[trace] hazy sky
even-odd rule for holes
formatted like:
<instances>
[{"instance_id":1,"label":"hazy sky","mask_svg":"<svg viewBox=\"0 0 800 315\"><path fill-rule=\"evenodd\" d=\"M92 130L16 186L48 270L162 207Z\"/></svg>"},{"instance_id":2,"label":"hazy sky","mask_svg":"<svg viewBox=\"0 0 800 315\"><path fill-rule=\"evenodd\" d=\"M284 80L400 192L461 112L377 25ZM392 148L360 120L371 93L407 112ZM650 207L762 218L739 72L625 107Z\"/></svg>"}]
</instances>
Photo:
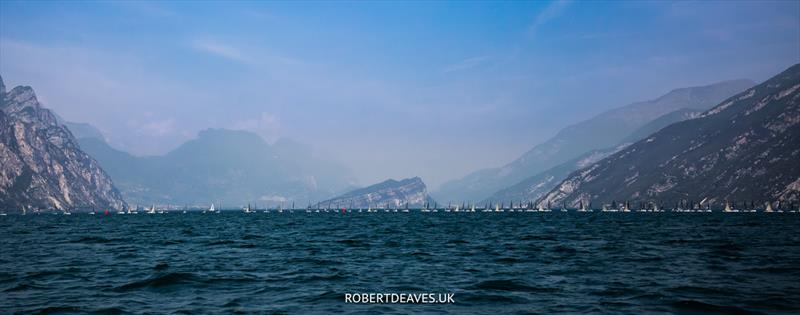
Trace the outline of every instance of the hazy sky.
<instances>
[{"instance_id":1,"label":"hazy sky","mask_svg":"<svg viewBox=\"0 0 800 315\"><path fill-rule=\"evenodd\" d=\"M656 97L674 88L737 78L763 80L800 61L800 2L640 2L636 1L592 2L268 2L19 2L1 1L0 6L0 73L8 85L32 85L43 103L70 121L91 123L103 131L113 146L138 154L161 154L210 127L254 130L270 141L284 136L311 146L317 151L350 166L363 186L388 178L420 176L432 187L477 169L505 164L564 127L610 108Z\"/></svg>"}]
</instances>

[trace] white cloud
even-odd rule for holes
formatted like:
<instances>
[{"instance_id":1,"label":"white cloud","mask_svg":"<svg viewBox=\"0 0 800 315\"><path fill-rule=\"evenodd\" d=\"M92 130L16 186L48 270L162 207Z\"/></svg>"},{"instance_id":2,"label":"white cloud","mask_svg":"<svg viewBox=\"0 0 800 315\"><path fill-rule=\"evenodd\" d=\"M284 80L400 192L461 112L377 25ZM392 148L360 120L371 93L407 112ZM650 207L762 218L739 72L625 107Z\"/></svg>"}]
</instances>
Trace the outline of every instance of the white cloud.
<instances>
[{"instance_id":1,"label":"white cloud","mask_svg":"<svg viewBox=\"0 0 800 315\"><path fill-rule=\"evenodd\" d=\"M157 121L153 121L144 124L138 129L147 135L152 136L164 136L172 133L176 128L176 124L175 119L168 119Z\"/></svg>"},{"instance_id":2,"label":"white cloud","mask_svg":"<svg viewBox=\"0 0 800 315\"><path fill-rule=\"evenodd\" d=\"M232 125L232 129L250 131L258 134L268 141L273 142L279 138L281 126L279 119L273 114L265 112L262 112L260 117L238 121Z\"/></svg>"},{"instance_id":3,"label":"white cloud","mask_svg":"<svg viewBox=\"0 0 800 315\"><path fill-rule=\"evenodd\" d=\"M550 21L562 15L563 11L571 4L571 0L554 0L547 5L542 11L538 13L531 24L528 29L528 35L533 36L540 27Z\"/></svg>"},{"instance_id":4,"label":"white cloud","mask_svg":"<svg viewBox=\"0 0 800 315\"><path fill-rule=\"evenodd\" d=\"M191 42L191 47L196 50L214 55L234 61L248 64L252 64L253 60L243 54L241 50L231 45L215 41L204 39L196 39Z\"/></svg>"},{"instance_id":5,"label":"white cloud","mask_svg":"<svg viewBox=\"0 0 800 315\"><path fill-rule=\"evenodd\" d=\"M442 73L447 73L464 70L470 69L478 66L485 62L489 58L485 56L476 56L478 57L473 57L465 59L457 63L448 66L443 69Z\"/></svg>"}]
</instances>

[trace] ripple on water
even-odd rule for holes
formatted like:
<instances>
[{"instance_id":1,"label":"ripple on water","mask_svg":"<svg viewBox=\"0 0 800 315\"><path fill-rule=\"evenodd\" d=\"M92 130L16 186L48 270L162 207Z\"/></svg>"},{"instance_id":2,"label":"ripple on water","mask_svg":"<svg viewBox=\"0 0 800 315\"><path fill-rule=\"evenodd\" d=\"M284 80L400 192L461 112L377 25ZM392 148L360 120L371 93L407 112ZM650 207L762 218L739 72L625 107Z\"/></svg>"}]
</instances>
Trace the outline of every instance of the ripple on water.
<instances>
[{"instance_id":1,"label":"ripple on water","mask_svg":"<svg viewBox=\"0 0 800 315\"><path fill-rule=\"evenodd\" d=\"M311 214L301 213L246 215L231 212L213 216L198 214L149 216L4 216L0 221L0 313L161 313L184 314L209 313L437 313L444 314L529 313L630 313L735 314L739 313L800 314L800 266L800 236L800 215L704 215L570 213L566 214L496 213L442 213ZM455 305L344 305L343 294L362 292L413 293L455 293Z\"/></svg>"},{"instance_id":2,"label":"ripple on water","mask_svg":"<svg viewBox=\"0 0 800 315\"><path fill-rule=\"evenodd\" d=\"M181 272L172 272L168 273L158 274L144 280L129 282L114 289L121 292L142 289L159 289L184 285L188 285L201 282L198 277L191 273Z\"/></svg>"}]
</instances>

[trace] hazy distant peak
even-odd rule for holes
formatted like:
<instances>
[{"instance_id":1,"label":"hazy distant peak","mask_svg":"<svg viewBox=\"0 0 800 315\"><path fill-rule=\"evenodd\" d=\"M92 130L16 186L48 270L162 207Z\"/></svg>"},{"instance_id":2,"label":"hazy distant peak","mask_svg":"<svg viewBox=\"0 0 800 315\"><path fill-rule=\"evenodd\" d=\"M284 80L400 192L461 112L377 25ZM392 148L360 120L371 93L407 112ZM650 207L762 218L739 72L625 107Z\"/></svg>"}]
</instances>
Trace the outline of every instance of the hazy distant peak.
<instances>
[{"instance_id":1,"label":"hazy distant peak","mask_svg":"<svg viewBox=\"0 0 800 315\"><path fill-rule=\"evenodd\" d=\"M199 131L198 135L198 139L210 139L223 140L227 138L231 138L246 139L253 141L266 142L260 136L255 133L249 131L239 130L226 129L222 128L210 128Z\"/></svg>"},{"instance_id":2,"label":"hazy distant peak","mask_svg":"<svg viewBox=\"0 0 800 315\"><path fill-rule=\"evenodd\" d=\"M289 138L281 137L276 140L272 145L273 146L277 148L281 148L297 150L308 150L308 146L302 143L301 143Z\"/></svg>"},{"instance_id":3,"label":"hazy distant peak","mask_svg":"<svg viewBox=\"0 0 800 315\"><path fill-rule=\"evenodd\" d=\"M656 103L676 99L693 99L691 98L707 99L714 98L715 95L722 94L729 94L739 92L755 85L757 83L748 79L735 79L731 80L726 80L706 85L698 86L686 87L674 89L654 100Z\"/></svg>"},{"instance_id":4,"label":"hazy distant peak","mask_svg":"<svg viewBox=\"0 0 800 315\"><path fill-rule=\"evenodd\" d=\"M6 90L3 79L2 80L2 76L0 76L0 95L4 94L6 91Z\"/></svg>"},{"instance_id":5,"label":"hazy distant peak","mask_svg":"<svg viewBox=\"0 0 800 315\"><path fill-rule=\"evenodd\" d=\"M718 104L728 98L755 85L754 81L743 79L734 79L701 86L679 88L653 99L636 102L609 110L590 118L563 128L553 137L529 150L517 159L499 168L479 170L459 179L444 183L435 194L436 198L448 200L471 199L483 199L498 191L532 176L573 159L592 150L613 147L640 128L662 116L682 108L686 108L704 111Z\"/></svg>"}]
</instances>

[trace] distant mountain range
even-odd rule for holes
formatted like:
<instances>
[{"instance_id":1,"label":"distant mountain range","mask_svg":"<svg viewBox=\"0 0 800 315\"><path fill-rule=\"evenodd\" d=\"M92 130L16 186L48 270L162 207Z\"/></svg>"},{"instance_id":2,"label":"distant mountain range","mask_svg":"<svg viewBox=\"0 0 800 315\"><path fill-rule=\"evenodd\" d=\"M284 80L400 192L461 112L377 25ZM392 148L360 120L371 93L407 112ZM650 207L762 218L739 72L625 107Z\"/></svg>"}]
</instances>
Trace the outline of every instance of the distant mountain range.
<instances>
[{"instance_id":1,"label":"distant mountain range","mask_svg":"<svg viewBox=\"0 0 800 315\"><path fill-rule=\"evenodd\" d=\"M111 176L129 202L142 204L157 203L183 204L188 203L242 203L251 202L274 206L282 202L293 201L302 203L323 200L354 187L354 180L347 168L330 161L315 158L310 150L299 144L288 140L281 140L271 145L252 132L220 129L209 129L200 132L197 138L189 141L163 156L138 157L111 147L100 137L86 136L79 139L81 147L96 158L100 164Z\"/></svg>"},{"instance_id":2,"label":"distant mountain range","mask_svg":"<svg viewBox=\"0 0 800 315\"><path fill-rule=\"evenodd\" d=\"M593 150L603 150L617 146L628 138L637 138L657 130L658 124L655 120L667 114L682 115L676 111L705 110L727 98L754 85L751 80L731 80L705 86L676 89L653 100L635 103L603 113L590 119L562 129L556 136L532 149L516 160L502 167L480 170L470 174L463 178L445 183L441 188L433 192L433 196L439 200L479 200L491 197L494 193L527 179L549 169L571 161ZM675 117L663 117L665 121ZM648 127L651 122L657 124Z\"/></svg>"},{"instance_id":3,"label":"distant mountain range","mask_svg":"<svg viewBox=\"0 0 800 315\"><path fill-rule=\"evenodd\" d=\"M111 179L93 158L80 149L77 141L69 130L58 122L54 114L39 103L32 87L18 86L7 92L1 77L0 79L0 211L21 211L23 207L27 208L58 209L82 208L86 210L92 207L119 209L125 205L121 195L114 186Z\"/></svg>"},{"instance_id":4,"label":"distant mountain range","mask_svg":"<svg viewBox=\"0 0 800 315\"><path fill-rule=\"evenodd\" d=\"M625 147L627 143L614 148L609 149L593 150L575 159L566 162L524 180L507 188L501 190L481 202L481 204L491 204L513 202L531 202L539 199L549 192L574 171L592 164L612 154Z\"/></svg>"},{"instance_id":5,"label":"distant mountain range","mask_svg":"<svg viewBox=\"0 0 800 315\"><path fill-rule=\"evenodd\" d=\"M686 201L714 203L718 207L727 200L796 201L800 195L800 99L800 65L795 65L765 82L729 98L696 118L670 125L610 156L592 165L573 173L543 198L540 203L576 205L581 202L651 201L669 204Z\"/></svg>"},{"instance_id":6,"label":"distant mountain range","mask_svg":"<svg viewBox=\"0 0 800 315\"><path fill-rule=\"evenodd\" d=\"M482 202L492 204L507 201L536 201L554 188L572 172L590 165L626 147L632 143L641 139L671 124L699 116L703 112L691 109L681 109L662 116L639 128L624 139L615 147L590 151L576 158L527 178L516 184L497 192Z\"/></svg>"},{"instance_id":7,"label":"distant mountain range","mask_svg":"<svg viewBox=\"0 0 800 315\"><path fill-rule=\"evenodd\" d=\"M384 208L405 207L407 203L409 207L419 207L427 203L434 204L433 200L428 195L426 186L419 176L398 181L390 179L380 183L352 191L332 199L321 202L316 207L345 208Z\"/></svg>"}]
</instances>

